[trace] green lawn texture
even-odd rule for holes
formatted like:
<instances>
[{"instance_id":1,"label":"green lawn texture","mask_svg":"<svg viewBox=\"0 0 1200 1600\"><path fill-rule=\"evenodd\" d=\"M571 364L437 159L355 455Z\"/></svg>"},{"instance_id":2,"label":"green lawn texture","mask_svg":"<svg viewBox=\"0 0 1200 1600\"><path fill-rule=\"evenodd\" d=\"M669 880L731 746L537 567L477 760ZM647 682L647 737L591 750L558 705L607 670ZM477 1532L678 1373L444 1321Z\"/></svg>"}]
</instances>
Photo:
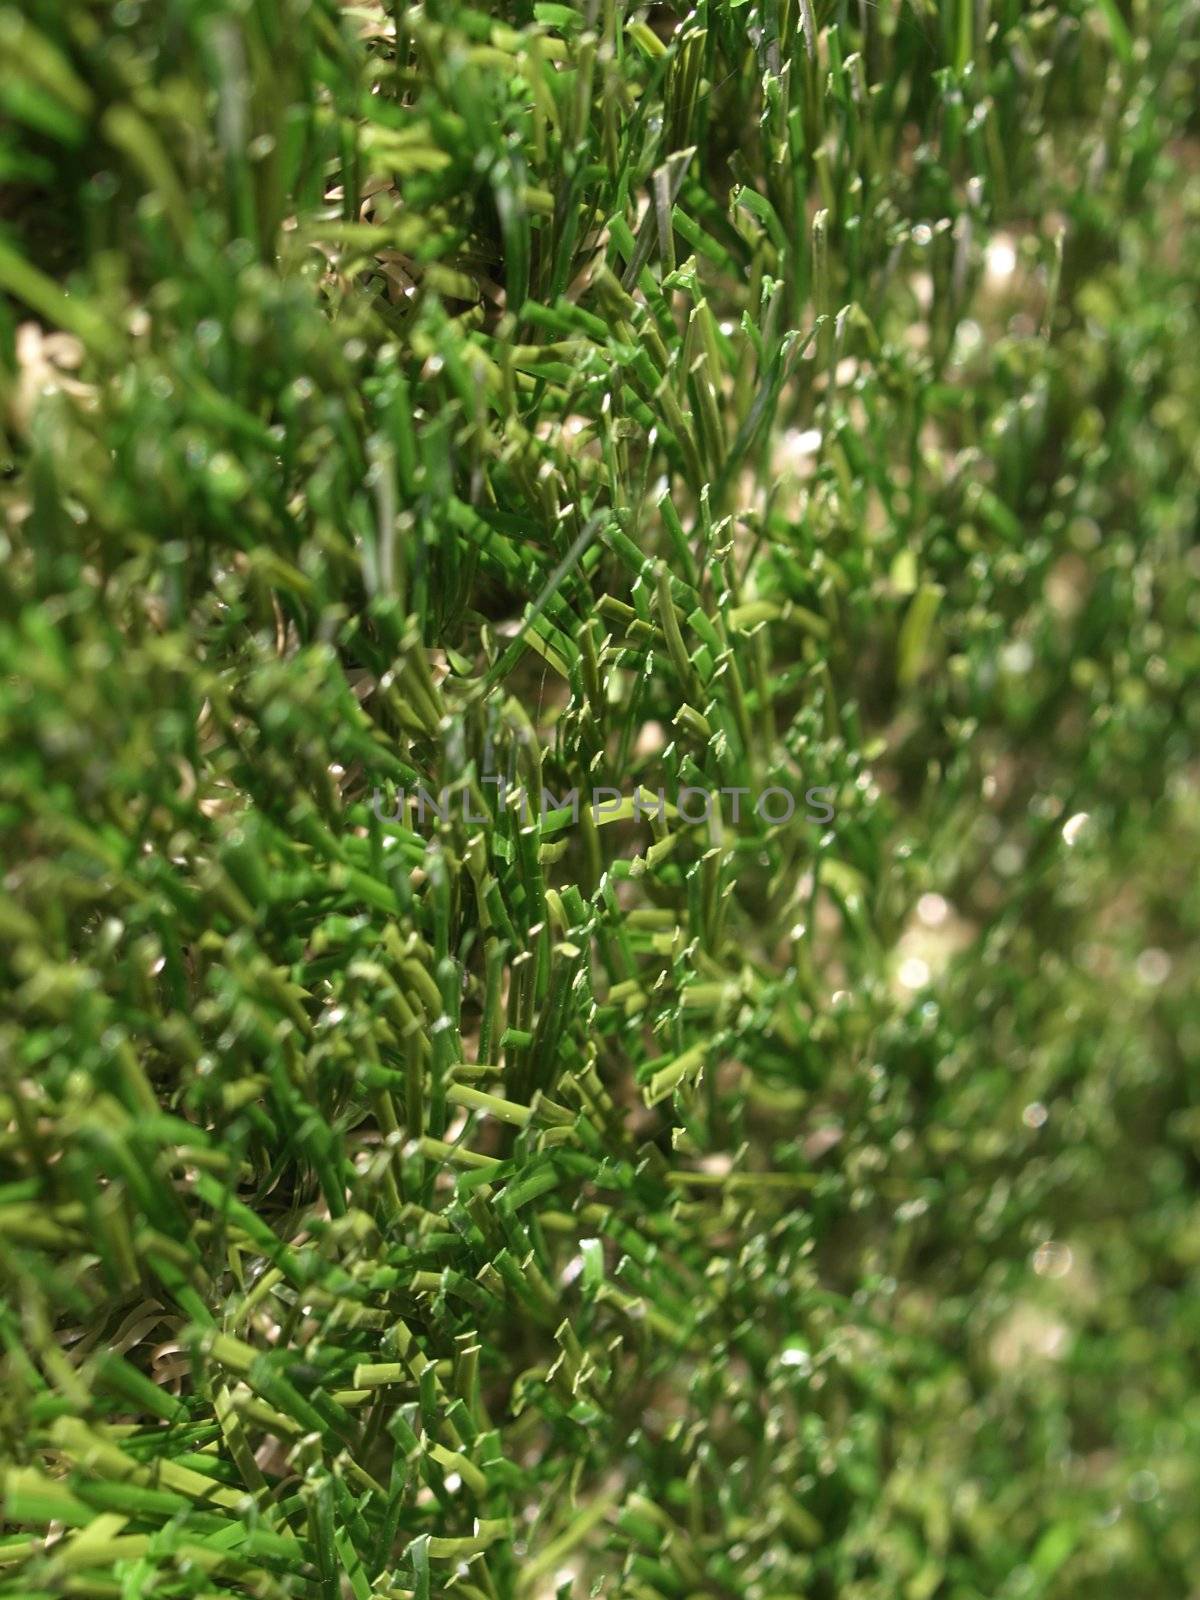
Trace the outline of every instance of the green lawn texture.
<instances>
[{"instance_id":1,"label":"green lawn texture","mask_svg":"<svg viewBox=\"0 0 1200 1600\"><path fill-rule=\"evenodd\" d=\"M349 5L330 0L23 0L0 12L0 1595L29 1600L440 1600L1187 1600L1200 1592L1200 749L1200 9L1195 0L699 0L698 4ZM692 821L672 804L686 787L745 796ZM771 787L797 797L795 816L771 826L752 803ZM419 787L453 796L441 820L403 803Z\"/></svg>"}]
</instances>

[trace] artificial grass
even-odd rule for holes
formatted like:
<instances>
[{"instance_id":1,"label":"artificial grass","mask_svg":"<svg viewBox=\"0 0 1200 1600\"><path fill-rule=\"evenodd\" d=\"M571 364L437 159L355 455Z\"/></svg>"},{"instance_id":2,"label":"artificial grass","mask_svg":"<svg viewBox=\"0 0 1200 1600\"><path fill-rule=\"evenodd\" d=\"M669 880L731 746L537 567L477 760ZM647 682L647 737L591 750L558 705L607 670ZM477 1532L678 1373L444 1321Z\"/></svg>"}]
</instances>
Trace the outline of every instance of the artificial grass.
<instances>
[{"instance_id":1,"label":"artificial grass","mask_svg":"<svg viewBox=\"0 0 1200 1600\"><path fill-rule=\"evenodd\" d=\"M696 7L337 5L328 0L28 0L0 9L0 374L5 542L0 571L0 965L0 1450L5 1458L0 1594L16 1596L626 1597L630 1600L1182 1596L1200 1569L1197 1014L1197 406L1197 6L1192 2L699 3ZM684 788L727 791L710 821L678 815ZM769 787L798 797L796 815L774 826L754 806ZM452 798L420 818L399 794Z\"/></svg>"}]
</instances>

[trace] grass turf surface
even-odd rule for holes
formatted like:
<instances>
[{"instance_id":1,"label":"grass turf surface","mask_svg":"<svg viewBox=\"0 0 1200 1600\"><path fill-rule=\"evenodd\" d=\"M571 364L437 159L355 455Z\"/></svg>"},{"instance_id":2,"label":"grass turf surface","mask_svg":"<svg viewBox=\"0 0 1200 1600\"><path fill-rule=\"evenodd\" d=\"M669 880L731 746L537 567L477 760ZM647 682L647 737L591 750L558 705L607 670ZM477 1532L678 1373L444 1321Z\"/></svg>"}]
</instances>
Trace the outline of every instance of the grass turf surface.
<instances>
[{"instance_id":1,"label":"grass turf surface","mask_svg":"<svg viewBox=\"0 0 1200 1600\"><path fill-rule=\"evenodd\" d=\"M789 3L393 8L312 0L29 0L0 8L0 495L7 529L0 571L0 1286L3 1596L618 1597L639 1600L1179 1599L1200 1572L1200 1492L1196 736L1199 291L1195 3ZM631 815L637 789L830 790L829 820ZM586 801L530 819L493 778ZM444 822L396 808L415 786L455 791ZM628 803L594 819L585 798L601 785Z\"/></svg>"}]
</instances>

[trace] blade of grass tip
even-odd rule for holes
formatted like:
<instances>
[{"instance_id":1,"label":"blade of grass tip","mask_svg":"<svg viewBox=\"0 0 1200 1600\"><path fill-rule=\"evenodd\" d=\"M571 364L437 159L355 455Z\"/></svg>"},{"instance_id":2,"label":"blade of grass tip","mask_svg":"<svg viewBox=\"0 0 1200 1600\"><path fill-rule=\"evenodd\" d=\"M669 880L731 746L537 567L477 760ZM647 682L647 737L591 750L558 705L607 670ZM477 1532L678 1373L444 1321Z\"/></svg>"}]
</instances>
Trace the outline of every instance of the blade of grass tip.
<instances>
[{"instance_id":1,"label":"blade of grass tip","mask_svg":"<svg viewBox=\"0 0 1200 1600\"><path fill-rule=\"evenodd\" d=\"M944 593L943 586L935 584L924 584L917 591L909 605L901 630L898 647L897 666L898 681L905 686L910 686L916 681L926 663L936 614Z\"/></svg>"},{"instance_id":2,"label":"blade of grass tip","mask_svg":"<svg viewBox=\"0 0 1200 1600\"><path fill-rule=\"evenodd\" d=\"M812 293L814 312L821 321L817 341L816 362L821 371L828 369L833 347L834 332L828 239L830 214L829 209L823 208L815 214L812 225Z\"/></svg>"}]
</instances>

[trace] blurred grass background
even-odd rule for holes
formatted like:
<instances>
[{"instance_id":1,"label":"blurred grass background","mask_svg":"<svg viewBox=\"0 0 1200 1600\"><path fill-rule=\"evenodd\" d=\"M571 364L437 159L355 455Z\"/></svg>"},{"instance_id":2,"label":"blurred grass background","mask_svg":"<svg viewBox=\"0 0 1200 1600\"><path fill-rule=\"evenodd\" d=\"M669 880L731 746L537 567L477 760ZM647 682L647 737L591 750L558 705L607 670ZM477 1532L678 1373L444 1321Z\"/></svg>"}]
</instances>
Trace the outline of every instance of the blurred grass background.
<instances>
[{"instance_id":1,"label":"blurred grass background","mask_svg":"<svg viewBox=\"0 0 1200 1600\"><path fill-rule=\"evenodd\" d=\"M29 0L0 7L0 969L0 1595L563 1598L755 1600L1175 1600L1200 1592L1198 799L1200 188L1196 0L701 1L699 5L340 5L331 0ZM830 823L662 819L523 818L494 776L537 789L830 789ZM417 783L471 797L440 825L394 809Z\"/></svg>"}]
</instances>

